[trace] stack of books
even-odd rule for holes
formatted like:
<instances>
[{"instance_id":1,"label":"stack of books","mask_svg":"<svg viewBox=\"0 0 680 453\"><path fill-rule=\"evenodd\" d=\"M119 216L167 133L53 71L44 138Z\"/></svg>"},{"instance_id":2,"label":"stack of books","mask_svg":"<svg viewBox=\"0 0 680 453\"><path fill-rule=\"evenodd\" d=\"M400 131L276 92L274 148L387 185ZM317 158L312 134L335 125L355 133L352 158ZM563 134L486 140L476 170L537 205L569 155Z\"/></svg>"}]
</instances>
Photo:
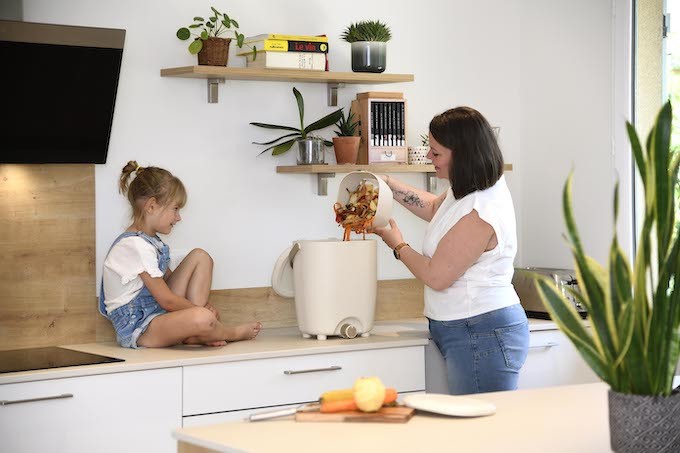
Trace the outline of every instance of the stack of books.
<instances>
[{"instance_id":1,"label":"stack of books","mask_svg":"<svg viewBox=\"0 0 680 453\"><path fill-rule=\"evenodd\" d=\"M236 55L246 57L246 67L328 71L328 38L323 36L269 34L263 34L245 38L243 47ZM256 51L254 56L253 47Z\"/></svg>"}]
</instances>

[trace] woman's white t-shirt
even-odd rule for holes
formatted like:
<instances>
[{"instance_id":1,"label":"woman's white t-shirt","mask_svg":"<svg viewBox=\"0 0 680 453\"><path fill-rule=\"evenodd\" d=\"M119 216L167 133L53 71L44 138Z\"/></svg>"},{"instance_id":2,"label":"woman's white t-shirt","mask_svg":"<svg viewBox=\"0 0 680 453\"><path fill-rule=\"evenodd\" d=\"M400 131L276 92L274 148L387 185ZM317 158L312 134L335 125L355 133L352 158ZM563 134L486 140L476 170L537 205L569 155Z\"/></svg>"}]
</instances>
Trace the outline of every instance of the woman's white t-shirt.
<instances>
[{"instance_id":1,"label":"woman's white t-shirt","mask_svg":"<svg viewBox=\"0 0 680 453\"><path fill-rule=\"evenodd\" d=\"M111 248L104 262L103 271L103 279L105 302L107 314L119 307L128 303L140 292L144 285L140 276L141 272L146 272L152 277L163 277L163 272L159 269L158 258L158 251L154 246L141 237L137 236L130 236L122 239Z\"/></svg>"},{"instance_id":2,"label":"woman's white t-shirt","mask_svg":"<svg viewBox=\"0 0 680 453\"><path fill-rule=\"evenodd\" d=\"M503 175L493 186L484 190L471 193L458 200L454 196L451 189L429 224L424 238L423 255L432 258L441 239L459 220L474 209L482 219L493 227L498 243L494 249L484 252L470 268L446 290L438 291L426 286L424 296L425 304L424 313L427 318L441 321L463 319L492 311L519 303L519 299L511 283L514 270L514 259L517 251L516 222L512 199Z\"/></svg>"}]
</instances>

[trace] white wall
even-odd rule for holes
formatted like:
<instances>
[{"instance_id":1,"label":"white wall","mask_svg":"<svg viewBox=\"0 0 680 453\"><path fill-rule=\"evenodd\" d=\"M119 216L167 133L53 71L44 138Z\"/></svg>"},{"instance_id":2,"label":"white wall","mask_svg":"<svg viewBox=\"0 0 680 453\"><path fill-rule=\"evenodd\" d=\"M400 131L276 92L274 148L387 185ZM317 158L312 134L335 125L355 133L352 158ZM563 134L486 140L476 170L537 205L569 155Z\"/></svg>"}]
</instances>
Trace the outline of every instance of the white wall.
<instances>
[{"instance_id":1,"label":"white wall","mask_svg":"<svg viewBox=\"0 0 680 453\"><path fill-rule=\"evenodd\" d=\"M184 219L166 240L178 252L201 246L216 258L214 289L268 286L273 265L280 252L295 239L339 237L341 232L333 221L332 204L339 177L329 182L329 197L318 197L313 176L276 174L275 166L294 163L293 153L276 158L269 155L258 156L259 148L250 142L275 136L248 124L251 120L295 125L297 113L291 89L295 84L305 97L308 123L327 113L325 85L277 82L228 81L220 87L220 104L207 104L205 81L159 77L160 68L195 64L174 33L195 15L207 14L212 3L237 19L246 35L270 32L329 34L331 70L350 71L349 48L338 36L351 21L377 17L391 25L393 38L388 45L388 72L415 74L415 83L371 86L348 86L339 92L339 106L347 106L357 92L372 90L403 91L409 102L409 134L414 145L433 115L456 105L471 105L484 113L492 124L502 127L500 139L506 161L516 165L508 180L517 210L520 239L519 265L566 264L559 207L561 186L572 161L576 162L577 212L580 218L608 211L610 196L602 181L610 179L609 141L611 124L610 1L434 0L425 3L395 2L387 0L327 2L304 0L241 2L132 1L24 0L24 20L31 21L122 28L127 30L125 51L107 164L96 167L97 274L110 243L127 224L128 207L124 198L116 192L116 182L123 164L131 159L169 169L183 180L189 191L189 202L182 214ZM394 214L407 240L419 249L426 224L398 207ZM379 277L386 280L410 275L383 244L379 248ZM597 244L608 235L609 227L588 226L586 244ZM422 174L402 178L411 184L425 187Z\"/></svg>"},{"instance_id":2,"label":"white wall","mask_svg":"<svg viewBox=\"0 0 680 453\"><path fill-rule=\"evenodd\" d=\"M523 228L523 264L535 266L572 267L571 254L562 236L565 230L562 212L562 189L569 172L573 170L573 197L576 219L586 251L600 262L606 261L612 234L614 182L617 176L621 178L621 216L629 221L631 213L627 206L630 201L630 159L623 127L628 116L629 77L626 57L629 35L626 28L629 18L626 11L628 1L592 0L565 1L525 0L521 2L521 185ZM629 228L621 230L624 249L630 249Z\"/></svg>"}]
</instances>

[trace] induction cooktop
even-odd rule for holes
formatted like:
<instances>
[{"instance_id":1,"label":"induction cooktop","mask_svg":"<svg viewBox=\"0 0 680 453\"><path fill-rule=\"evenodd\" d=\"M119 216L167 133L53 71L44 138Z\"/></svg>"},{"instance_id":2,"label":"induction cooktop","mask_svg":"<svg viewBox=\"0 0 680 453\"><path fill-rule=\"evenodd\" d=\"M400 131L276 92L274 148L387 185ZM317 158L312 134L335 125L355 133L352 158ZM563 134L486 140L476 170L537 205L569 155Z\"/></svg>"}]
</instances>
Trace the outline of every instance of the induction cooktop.
<instances>
[{"instance_id":1,"label":"induction cooktop","mask_svg":"<svg viewBox=\"0 0 680 453\"><path fill-rule=\"evenodd\" d=\"M0 373L5 373L75 366L118 362L122 362L125 360L116 358L72 350L59 347L42 347L40 348L32 348L13 350L0 351Z\"/></svg>"}]
</instances>

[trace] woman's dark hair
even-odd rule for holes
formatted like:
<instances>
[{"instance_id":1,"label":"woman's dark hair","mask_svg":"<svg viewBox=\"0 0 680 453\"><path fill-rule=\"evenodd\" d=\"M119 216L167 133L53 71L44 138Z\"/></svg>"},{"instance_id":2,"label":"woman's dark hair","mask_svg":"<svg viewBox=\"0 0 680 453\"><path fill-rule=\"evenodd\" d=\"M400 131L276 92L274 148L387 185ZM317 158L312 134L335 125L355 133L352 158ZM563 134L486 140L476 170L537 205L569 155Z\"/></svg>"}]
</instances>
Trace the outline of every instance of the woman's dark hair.
<instances>
[{"instance_id":1,"label":"woman's dark hair","mask_svg":"<svg viewBox=\"0 0 680 453\"><path fill-rule=\"evenodd\" d=\"M452 156L449 169L449 177L454 197L459 199L475 191L487 189L495 184L502 175L504 165L503 158L494 133L487 120L475 109L468 107L457 107L446 111L434 117L430 122L429 129L432 136L437 142L452 151Z\"/></svg>"}]
</instances>

